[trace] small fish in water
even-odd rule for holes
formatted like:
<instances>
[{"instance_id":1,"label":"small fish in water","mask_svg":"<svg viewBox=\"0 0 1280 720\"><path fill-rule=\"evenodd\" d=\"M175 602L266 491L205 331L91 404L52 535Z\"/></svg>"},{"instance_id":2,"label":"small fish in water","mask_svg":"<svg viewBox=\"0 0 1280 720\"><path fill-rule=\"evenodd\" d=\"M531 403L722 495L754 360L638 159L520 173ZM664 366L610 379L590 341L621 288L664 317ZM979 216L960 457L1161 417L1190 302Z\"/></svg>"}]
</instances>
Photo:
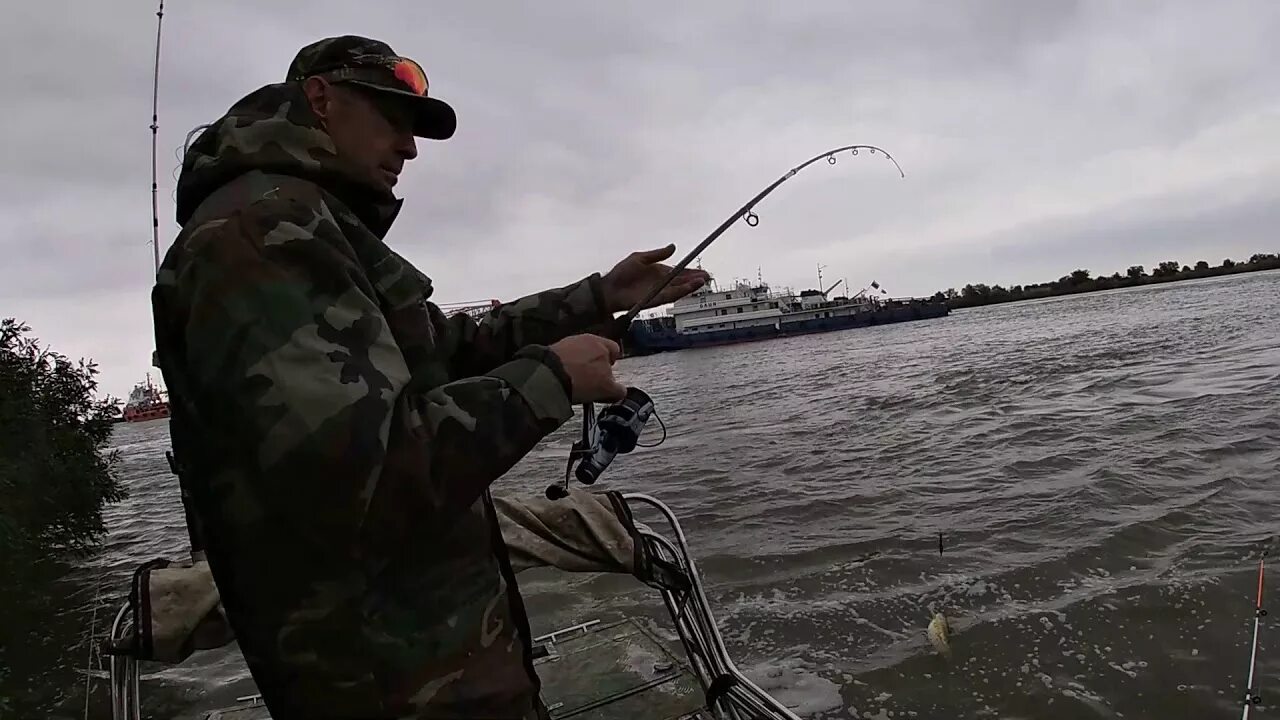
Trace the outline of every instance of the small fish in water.
<instances>
[{"instance_id":1,"label":"small fish in water","mask_svg":"<svg viewBox=\"0 0 1280 720\"><path fill-rule=\"evenodd\" d=\"M941 613L935 613L927 628L927 636L930 641L939 654L946 658L951 658L951 649L949 643L950 628L946 617Z\"/></svg>"}]
</instances>

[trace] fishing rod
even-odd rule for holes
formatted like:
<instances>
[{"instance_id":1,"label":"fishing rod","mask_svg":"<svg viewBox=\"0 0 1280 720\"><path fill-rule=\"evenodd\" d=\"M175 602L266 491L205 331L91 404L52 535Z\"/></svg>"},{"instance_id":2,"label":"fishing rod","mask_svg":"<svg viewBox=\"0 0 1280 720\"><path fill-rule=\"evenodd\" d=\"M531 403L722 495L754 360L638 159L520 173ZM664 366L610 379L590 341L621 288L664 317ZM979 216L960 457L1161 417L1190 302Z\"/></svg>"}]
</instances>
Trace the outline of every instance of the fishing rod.
<instances>
[{"instance_id":1,"label":"fishing rod","mask_svg":"<svg viewBox=\"0 0 1280 720\"><path fill-rule=\"evenodd\" d=\"M1257 597L1255 607L1255 618L1251 651L1245 695L1243 701L1243 707L1242 720L1248 720L1253 706L1260 704L1262 700L1258 690L1254 685L1260 621L1268 613L1262 606L1264 574L1264 564L1267 551L1263 550L1262 555L1259 560Z\"/></svg>"},{"instance_id":2,"label":"fishing rod","mask_svg":"<svg viewBox=\"0 0 1280 720\"><path fill-rule=\"evenodd\" d=\"M618 321L618 325L624 332L629 323L700 254L732 225L739 219L743 219L748 226L754 227L759 224L759 217L754 211L754 207L783 183L811 164L825 158L829 164L834 165L837 161L837 154L848 151L855 156L859 154L859 150L866 150L873 155L878 152L894 164L901 177L905 178L905 174L894 158L886 151L878 147L869 145L850 145L821 153L793 168L764 189L729 217L697 246L692 250L644 297L639 301Z\"/></svg>"},{"instance_id":3,"label":"fishing rod","mask_svg":"<svg viewBox=\"0 0 1280 720\"><path fill-rule=\"evenodd\" d=\"M636 444L636 440L653 411L653 403L646 394L636 388L628 388L626 397L620 402L603 408L598 419L592 402L582 403L583 425L581 439L572 445L563 483L550 485L545 492L548 498L555 499L567 496L570 471L575 460L583 460L576 471L579 482L593 484L616 454L629 452ZM622 316L614 321L613 329L621 345L631 322L697 257L740 218L750 227L759 225L759 216L754 210L756 205L786 181L810 165L824 158L832 166L838 162L837 154L847 152L856 157L862 149L874 156L878 153L893 163L903 179L905 175L899 163L886 151L874 145L854 144L825 151L792 168L757 194L723 221L718 227L687 254L641 299ZM603 427L606 437L601 438L596 427Z\"/></svg>"}]
</instances>

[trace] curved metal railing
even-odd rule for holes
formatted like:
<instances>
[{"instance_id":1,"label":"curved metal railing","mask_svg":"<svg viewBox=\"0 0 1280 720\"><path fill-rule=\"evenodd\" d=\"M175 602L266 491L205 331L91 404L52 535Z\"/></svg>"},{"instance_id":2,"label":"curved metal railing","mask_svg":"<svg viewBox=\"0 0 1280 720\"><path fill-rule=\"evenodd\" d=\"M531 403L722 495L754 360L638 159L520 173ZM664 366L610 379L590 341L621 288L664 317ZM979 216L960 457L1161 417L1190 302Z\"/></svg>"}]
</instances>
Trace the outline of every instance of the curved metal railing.
<instances>
[{"instance_id":1,"label":"curved metal railing","mask_svg":"<svg viewBox=\"0 0 1280 720\"><path fill-rule=\"evenodd\" d=\"M801 720L781 702L767 693L740 671L733 662L717 625L698 570L687 543L686 537L675 515L667 505L653 497L642 493L623 493L623 497L629 504L642 503L658 510L670 527L675 542L651 530L642 529L641 534L664 560L677 564L690 579L691 589L685 594L665 588L659 589L693 670L708 697L710 709L721 717L733 720Z\"/></svg>"},{"instance_id":2,"label":"curved metal railing","mask_svg":"<svg viewBox=\"0 0 1280 720\"><path fill-rule=\"evenodd\" d=\"M140 679L139 660L127 653L110 653L109 658L109 676L111 703L111 716L113 720L141 720L139 683ZM118 611L110 628L109 643L113 645L130 642L133 622L127 618L131 605L126 601Z\"/></svg>"},{"instance_id":3,"label":"curved metal railing","mask_svg":"<svg viewBox=\"0 0 1280 720\"><path fill-rule=\"evenodd\" d=\"M658 587L692 670L708 699L708 710L721 720L801 720L798 716L748 678L733 662L717 624L704 588L702 578L689 548L685 534L672 510L660 500L642 493L624 493L623 497L630 505L641 504L657 510L670 528L670 538L644 525L639 530L649 552L681 569L691 582L687 592ZM109 677L111 698L111 716L113 720L141 720L139 661L127 652L110 653ZM110 629L110 644L119 648L128 647L133 631L127 600L117 613Z\"/></svg>"}]
</instances>

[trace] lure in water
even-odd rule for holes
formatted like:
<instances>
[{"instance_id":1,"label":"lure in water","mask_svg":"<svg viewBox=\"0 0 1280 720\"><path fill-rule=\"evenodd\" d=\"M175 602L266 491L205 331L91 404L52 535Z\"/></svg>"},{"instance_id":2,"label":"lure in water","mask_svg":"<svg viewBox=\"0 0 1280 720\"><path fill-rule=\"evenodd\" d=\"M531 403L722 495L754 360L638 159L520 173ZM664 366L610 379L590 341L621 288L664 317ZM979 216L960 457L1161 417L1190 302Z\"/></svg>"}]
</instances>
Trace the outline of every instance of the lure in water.
<instances>
[{"instance_id":1,"label":"lure in water","mask_svg":"<svg viewBox=\"0 0 1280 720\"><path fill-rule=\"evenodd\" d=\"M949 642L950 630L949 624L945 616L941 613L935 613L927 628L927 637L939 654L948 659L951 657L951 650Z\"/></svg>"}]
</instances>

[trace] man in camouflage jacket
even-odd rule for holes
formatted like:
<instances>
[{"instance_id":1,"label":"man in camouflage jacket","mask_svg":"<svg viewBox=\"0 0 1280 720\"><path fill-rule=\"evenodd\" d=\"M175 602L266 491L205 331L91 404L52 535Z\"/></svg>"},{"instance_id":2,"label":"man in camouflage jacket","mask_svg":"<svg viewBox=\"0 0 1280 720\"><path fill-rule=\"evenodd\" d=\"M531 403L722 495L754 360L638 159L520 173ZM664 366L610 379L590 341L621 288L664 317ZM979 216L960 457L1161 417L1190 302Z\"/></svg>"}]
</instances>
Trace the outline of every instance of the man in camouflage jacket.
<instances>
[{"instance_id":1,"label":"man in camouflage jacket","mask_svg":"<svg viewBox=\"0 0 1280 720\"><path fill-rule=\"evenodd\" d=\"M488 486L572 416L572 403L621 398L610 367L618 355L614 314L640 299L670 269L660 264L675 248L632 254L607 273L501 305L478 324L464 313L446 317L431 301L432 281L383 242L401 204L391 191L404 163L416 156L415 137L448 139L457 126L453 109L428 93L421 67L377 41L345 35L300 50L283 81L248 94L198 136L186 153L176 195L180 233L158 273L153 302L158 361L172 397L171 437L183 485L229 620L258 687L276 718L544 718L531 661L530 635ZM691 270L680 275L652 304L671 302L702 285L706 274Z\"/></svg>"}]
</instances>

